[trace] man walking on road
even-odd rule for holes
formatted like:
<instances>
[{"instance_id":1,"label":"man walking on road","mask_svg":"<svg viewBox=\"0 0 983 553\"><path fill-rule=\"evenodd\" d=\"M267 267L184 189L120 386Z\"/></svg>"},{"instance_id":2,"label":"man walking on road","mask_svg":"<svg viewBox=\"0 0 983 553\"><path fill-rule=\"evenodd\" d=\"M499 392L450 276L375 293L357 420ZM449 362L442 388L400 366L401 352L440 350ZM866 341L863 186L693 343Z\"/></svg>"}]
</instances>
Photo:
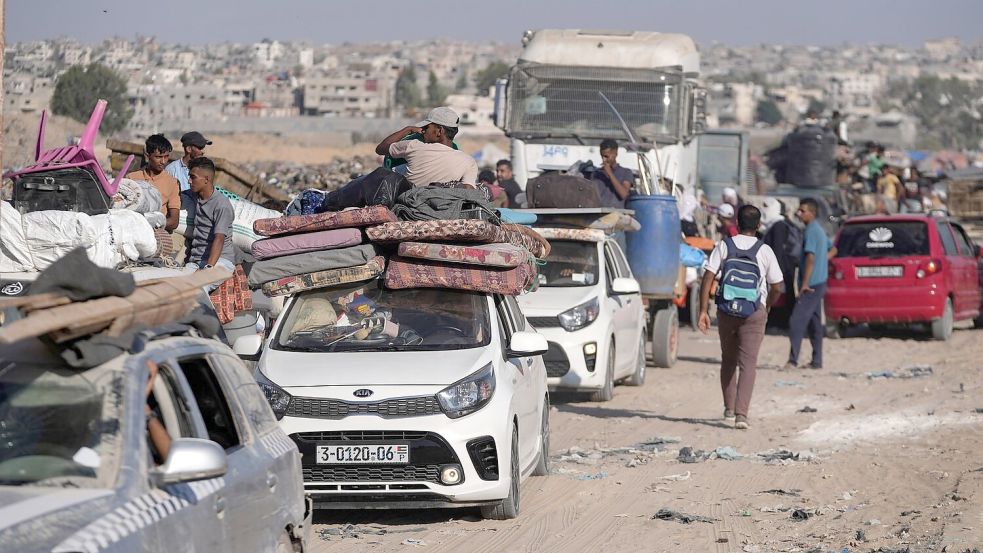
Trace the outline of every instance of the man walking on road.
<instances>
[{"instance_id":1,"label":"man walking on road","mask_svg":"<svg viewBox=\"0 0 983 553\"><path fill-rule=\"evenodd\" d=\"M808 198L802 200L796 214L805 225L804 240L800 262L799 287L796 302L789 322L790 352L786 368L796 368L803 339L808 331L812 348L812 358L809 367L813 369L822 369L822 345L824 334L824 328L822 322L822 304L826 289L828 274L828 258L834 256L835 252L824 230L817 220L818 204L814 199Z\"/></svg>"},{"instance_id":2,"label":"man walking on road","mask_svg":"<svg viewBox=\"0 0 983 553\"><path fill-rule=\"evenodd\" d=\"M765 334L768 311L779 296L783 279L780 267L772 249L756 238L761 219L761 211L752 205L744 205L738 210L737 219L739 235L726 238L716 245L704 267L705 271L701 285L699 328L702 333L707 334L711 323L709 313L709 295L713 279L720 279L717 298L718 308L718 329L722 354L720 379L724 402L724 419L735 419L735 429L749 428L748 412L755 379L758 353ZM730 279L735 279L736 287L729 284ZM745 268L737 270L741 263Z\"/></svg>"}]
</instances>

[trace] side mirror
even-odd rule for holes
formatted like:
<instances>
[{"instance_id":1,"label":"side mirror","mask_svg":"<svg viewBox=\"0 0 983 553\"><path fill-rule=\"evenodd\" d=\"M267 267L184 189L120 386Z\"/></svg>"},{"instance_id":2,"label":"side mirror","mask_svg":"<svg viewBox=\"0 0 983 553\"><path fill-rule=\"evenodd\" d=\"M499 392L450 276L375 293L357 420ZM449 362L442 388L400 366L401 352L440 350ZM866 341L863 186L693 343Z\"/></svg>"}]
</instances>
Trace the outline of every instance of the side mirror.
<instances>
[{"instance_id":1,"label":"side mirror","mask_svg":"<svg viewBox=\"0 0 983 553\"><path fill-rule=\"evenodd\" d=\"M619 277L612 280L612 292L616 295L623 295L640 293L640 286L637 280L633 278Z\"/></svg>"},{"instance_id":2,"label":"side mirror","mask_svg":"<svg viewBox=\"0 0 983 553\"><path fill-rule=\"evenodd\" d=\"M535 332L522 331L513 333L510 340L507 355L508 358L516 358L543 355L548 351L548 344L546 338Z\"/></svg>"},{"instance_id":3,"label":"side mirror","mask_svg":"<svg viewBox=\"0 0 983 553\"><path fill-rule=\"evenodd\" d=\"M236 339L233 345L233 350L235 354L242 358L255 358L260 352L264 338L258 334L247 334Z\"/></svg>"},{"instance_id":4,"label":"side mirror","mask_svg":"<svg viewBox=\"0 0 983 553\"><path fill-rule=\"evenodd\" d=\"M159 486L212 478L224 475L227 470L227 462L226 453L220 445L210 440L194 438L180 438L172 441L169 452L164 464L152 470L151 475L155 485Z\"/></svg>"},{"instance_id":5,"label":"side mirror","mask_svg":"<svg viewBox=\"0 0 983 553\"><path fill-rule=\"evenodd\" d=\"M506 96L508 80L504 78L500 78L496 80L494 87L494 110L493 117L495 126L505 131L506 121Z\"/></svg>"}]
</instances>

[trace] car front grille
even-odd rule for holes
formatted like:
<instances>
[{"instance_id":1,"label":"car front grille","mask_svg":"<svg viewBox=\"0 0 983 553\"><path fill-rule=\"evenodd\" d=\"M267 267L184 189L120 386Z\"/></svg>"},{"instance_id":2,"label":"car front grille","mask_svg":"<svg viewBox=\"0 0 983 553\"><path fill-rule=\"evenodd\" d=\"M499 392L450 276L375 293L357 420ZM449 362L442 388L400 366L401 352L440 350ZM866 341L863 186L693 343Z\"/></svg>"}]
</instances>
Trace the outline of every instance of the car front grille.
<instances>
[{"instance_id":1,"label":"car front grille","mask_svg":"<svg viewBox=\"0 0 983 553\"><path fill-rule=\"evenodd\" d=\"M527 317L528 322L535 328L556 328L561 327L558 317Z\"/></svg>"},{"instance_id":2,"label":"car front grille","mask_svg":"<svg viewBox=\"0 0 983 553\"><path fill-rule=\"evenodd\" d=\"M374 415L384 418L397 418L441 414L442 412L435 396L421 396L386 400L378 402L349 402L341 400L304 397L292 397L286 415L296 417L330 419L341 419L348 416L363 415Z\"/></svg>"},{"instance_id":3,"label":"car front grille","mask_svg":"<svg viewBox=\"0 0 983 553\"><path fill-rule=\"evenodd\" d=\"M315 466L306 466L302 468L304 482L383 482L406 481L421 481L439 484L440 465L430 464L431 465L371 466L341 466L337 465Z\"/></svg>"},{"instance_id":4,"label":"car front grille","mask_svg":"<svg viewBox=\"0 0 983 553\"><path fill-rule=\"evenodd\" d=\"M548 351L543 357L548 377L561 377L567 374L570 369L570 365L569 360L564 350L560 345L553 342L548 342Z\"/></svg>"},{"instance_id":5,"label":"car front grille","mask_svg":"<svg viewBox=\"0 0 983 553\"><path fill-rule=\"evenodd\" d=\"M298 441L315 443L329 441L373 442L386 441L397 441L418 440L427 437L427 432L419 431L330 431L326 432L303 432L290 435Z\"/></svg>"}]
</instances>

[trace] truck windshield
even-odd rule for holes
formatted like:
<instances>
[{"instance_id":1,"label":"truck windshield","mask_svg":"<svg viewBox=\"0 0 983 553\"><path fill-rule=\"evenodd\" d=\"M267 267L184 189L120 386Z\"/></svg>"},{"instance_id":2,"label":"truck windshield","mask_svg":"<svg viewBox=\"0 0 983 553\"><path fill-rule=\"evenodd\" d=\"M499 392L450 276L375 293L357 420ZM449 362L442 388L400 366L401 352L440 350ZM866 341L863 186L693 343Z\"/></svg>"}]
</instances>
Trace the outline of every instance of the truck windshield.
<instances>
[{"instance_id":1,"label":"truck windshield","mask_svg":"<svg viewBox=\"0 0 983 553\"><path fill-rule=\"evenodd\" d=\"M539 276L540 287L577 287L592 286L597 283L598 271L597 243L593 242L550 240L551 252L545 261L545 265L540 267Z\"/></svg>"},{"instance_id":2,"label":"truck windshield","mask_svg":"<svg viewBox=\"0 0 983 553\"><path fill-rule=\"evenodd\" d=\"M367 283L340 286L304 292L295 299L287 312L276 342L278 349L315 352L376 351L430 351L471 348L487 345L490 339L490 326L486 295L458 290L438 289L418 289L388 290L376 279Z\"/></svg>"},{"instance_id":3,"label":"truck windshield","mask_svg":"<svg viewBox=\"0 0 983 553\"><path fill-rule=\"evenodd\" d=\"M602 92L612 103L639 138L652 141L660 137L675 138L679 135L681 79L678 75L653 70L543 65L525 63L514 67L510 76L508 128L511 134L519 138L553 137L608 138L623 139L625 135L619 122L598 92Z\"/></svg>"},{"instance_id":4,"label":"truck windshield","mask_svg":"<svg viewBox=\"0 0 983 553\"><path fill-rule=\"evenodd\" d=\"M42 364L13 362L0 365L0 485L37 485L83 487L102 487L110 481L116 463L119 426L118 416L121 381L117 372L98 368L85 371L80 371Z\"/></svg>"}]
</instances>

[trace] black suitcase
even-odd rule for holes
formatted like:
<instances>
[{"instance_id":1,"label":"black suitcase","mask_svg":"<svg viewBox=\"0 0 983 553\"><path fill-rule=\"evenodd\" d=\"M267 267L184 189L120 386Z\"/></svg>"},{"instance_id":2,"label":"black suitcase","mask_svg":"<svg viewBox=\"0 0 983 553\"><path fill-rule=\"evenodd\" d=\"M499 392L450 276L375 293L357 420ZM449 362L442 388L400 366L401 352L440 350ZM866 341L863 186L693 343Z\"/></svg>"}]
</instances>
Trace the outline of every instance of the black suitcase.
<instances>
[{"instance_id":1,"label":"black suitcase","mask_svg":"<svg viewBox=\"0 0 983 553\"><path fill-rule=\"evenodd\" d=\"M553 172L544 174L529 180L526 187L527 202L530 208L595 208L602 207L596 183L583 177Z\"/></svg>"},{"instance_id":2,"label":"black suitcase","mask_svg":"<svg viewBox=\"0 0 983 553\"><path fill-rule=\"evenodd\" d=\"M337 211L347 208L354 207L358 208L376 205L382 205L391 209L395 205L395 201L398 196L413 187L405 177L386 168L380 167L368 174L357 178L342 187L327 194L318 212L331 211Z\"/></svg>"},{"instance_id":3,"label":"black suitcase","mask_svg":"<svg viewBox=\"0 0 983 553\"><path fill-rule=\"evenodd\" d=\"M25 174L14 180L13 201L14 207L22 213L47 210L69 211L80 212L90 215L104 214L109 210L112 204L111 198L106 194L99 182L91 172L81 168L64 169Z\"/></svg>"}]
</instances>

